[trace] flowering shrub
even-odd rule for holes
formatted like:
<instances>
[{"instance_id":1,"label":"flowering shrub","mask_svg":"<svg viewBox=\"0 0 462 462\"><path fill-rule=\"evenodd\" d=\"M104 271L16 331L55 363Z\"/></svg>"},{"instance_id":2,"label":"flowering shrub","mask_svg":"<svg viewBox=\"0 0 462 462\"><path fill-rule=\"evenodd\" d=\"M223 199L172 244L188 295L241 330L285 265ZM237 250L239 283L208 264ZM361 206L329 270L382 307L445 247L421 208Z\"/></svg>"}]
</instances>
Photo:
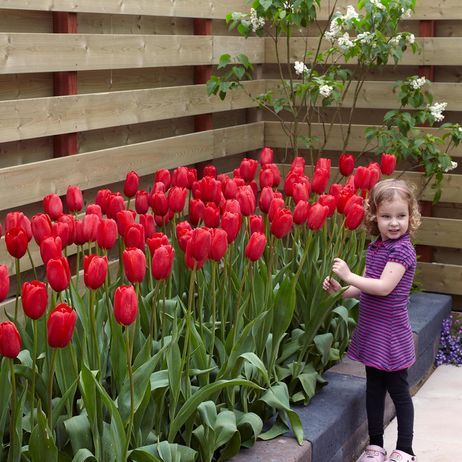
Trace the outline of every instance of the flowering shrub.
<instances>
[{"instance_id":1,"label":"flowering shrub","mask_svg":"<svg viewBox=\"0 0 462 462\"><path fill-rule=\"evenodd\" d=\"M69 459L210 461L231 458L242 446L251 446L257 437L268 438L292 429L299 443L303 438L301 422L289 403L308 403L322 382L321 372L342 357L349 342L353 321L354 300L340 304L341 294L329 295L321 289L321 282L329 272L333 257L341 256L355 272L362 272L365 233L359 229L364 215L363 200L384 171L391 175L395 162L388 154L381 162L354 169L354 157L344 157L343 182L330 185L331 161L320 157L311 179L306 175L304 158L296 157L287 172L274 163L271 148L262 149L260 167L255 159L244 159L231 176L218 173L208 165L202 178L191 167L157 171L150 192L140 191L137 173L128 173L123 194L104 189L97 192L95 203L85 207L79 187L70 185L64 205L56 194L44 198L44 212L29 218L19 211L8 213L4 226L8 251L15 258L18 284L14 312L0 327L0 457L18 461L21 455L36 461L41 454L48 460L57 460L59 454ZM46 271L46 281L20 281L20 259L28 253L30 239L36 239ZM7 296L11 283L6 265L0 265L0 302ZM72 278L67 252L69 244L77 245L76 270ZM113 248L119 252L119 260L108 262L108 251ZM273 417L274 426L262 435L263 422ZM135 197L135 210L129 207ZM25 317L19 317L21 304Z\"/></svg>"},{"instance_id":2,"label":"flowering shrub","mask_svg":"<svg viewBox=\"0 0 462 462\"><path fill-rule=\"evenodd\" d=\"M399 22L412 14L416 0L359 0L358 11L350 4L344 13L334 9L330 12L329 21L324 30L320 30L318 43L313 46L309 42L309 27L319 27L316 12L322 0L253 0L250 14L231 13L226 17L231 29L235 28L245 37L252 35L271 38L274 43L277 65L280 77L278 87L257 95L251 95L241 83L244 79L251 79L253 67L245 55L231 56L227 54L221 56L217 74L212 76L208 83L208 94L218 94L223 100L231 89L240 88L262 108L271 113L280 124L296 157L300 148L308 149L312 165L326 147L335 123L341 120L346 94L353 96L346 122L347 126L342 132L343 144L338 148L342 152L348 150L354 112L368 72L391 62L398 63L407 49L415 53L420 51L412 33L399 31ZM393 152L399 160L406 159L414 168L423 170L429 181L434 179L435 201L440 200L442 174L458 166L449 155L451 147L458 145L462 139L462 127L458 124L443 124L443 136L422 131L418 126L432 126L443 121L447 102L434 102L428 89L431 83L423 77L413 76L395 83L395 91L399 96L398 109L385 114L383 126L366 128L366 142L359 154ZM290 57L294 55L294 43L291 39L297 33L297 40L305 39L304 54L291 63ZM322 136L312 136L311 123L321 123L323 127ZM308 124L308 137L300 132L302 123ZM350 63L355 60L354 70L343 66L339 62ZM329 105L331 111L322 110Z\"/></svg>"},{"instance_id":3,"label":"flowering shrub","mask_svg":"<svg viewBox=\"0 0 462 462\"><path fill-rule=\"evenodd\" d=\"M435 360L436 367L445 364L451 364L461 366L462 364L462 323L458 320L454 320L453 315L443 320L439 348Z\"/></svg>"}]
</instances>

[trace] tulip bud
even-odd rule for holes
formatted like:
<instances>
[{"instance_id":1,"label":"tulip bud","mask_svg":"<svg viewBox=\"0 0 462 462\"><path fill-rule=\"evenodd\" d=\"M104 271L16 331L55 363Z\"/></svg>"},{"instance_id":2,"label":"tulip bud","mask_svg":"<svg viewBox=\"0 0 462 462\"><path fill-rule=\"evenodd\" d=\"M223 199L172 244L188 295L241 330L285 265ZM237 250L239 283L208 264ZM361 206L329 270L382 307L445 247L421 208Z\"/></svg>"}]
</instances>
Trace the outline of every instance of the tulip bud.
<instances>
[{"instance_id":1,"label":"tulip bud","mask_svg":"<svg viewBox=\"0 0 462 462\"><path fill-rule=\"evenodd\" d=\"M370 172L368 168L366 167L361 166L356 169L356 172L354 178L354 185L355 189L368 189L369 180Z\"/></svg>"},{"instance_id":2,"label":"tulip bud","mask_svg":"<svg viewBox=\"0 0 462 462\"><path fill-rule=\"evenodd\" d=\"M124 195L129 198L130 198L134 197L139 187L139 177L137 173L133 171L131 171L127 173L123 188Z\"/></svg>"},{"instance_id":3,"label":"tulip bud","mask_svg":"<svg viewBox=\"0 0 462 462\"><path fill-rule=\"evenodd\" d=\"M206 206L203 213L204 222L205 226L211 228L215 228L219 226L220 224L220 211L217 205L213 202L209 202Z\"/></svg>"},{"instance_id":4,"label":"tulip bud","mask_svg":"<svg viewBox=\"0 0 462 462\"><path fill-rule=\"evenodd\" d=\"M73 215L68 214L64 214L53 224L58 226L52 226L52 235L60 237L62 241L63 247L74 243L75 237L75 220Z\"/></svg>"},{"instance_id":5,"label":"tulip bud","mask_svg":"<svg viewBox=\"0 0 462 462\"><path fill-rule=\"evenodd\" d=\"M262 189L265 187L271 187L272 189L274 178L273 173L271 169L267 168L262 168L259 173L259 178L260 188Z\"/></svg>"},{"instance_id":6,"label":"tulip bud","mask_svg":"<svg viewBox=\"0 0 462 462\"><path fill-rule=\"evenodd\" d=\"M226 178L228 178L222 185L223 194L226 199L235 199L237 194L238 188L238 186L235 180L228 177Z\"/></svg>"},{"instance_id":7,"label":"tulip bud","mask_svg":"<svg viewBox=\"0 0 462 462\"><path fill-rule=\"evenodd\" d=\"M165 234L161 232L158 232L153 234L153 236L147 239L147 242L151 257L154 255L154 251L160 247L163 246L170 245L170 242L168 238ZM178 231L178 224L177 226L177 233ZM188 231L189 233L189 229L186 228ZM183 222L186 223L188 222Z\"/></svg>"},{"instance_id":8,"label":"tulip bud","mask_svg":"<svg viewBox=\"0 0 462 462\"><path fill-rule=\"evenodd\" d=\"M268 213L268 212L270 208L271 201L273 200L274 194L273 189L269 187L264 187L261 192L260 194L259 201L259 206L260 210L264 213Z\"/></svg>"},{"instance_id":9,"label":"tulip bud","mask_svg":"<svg viewBox=\"0 0 462 462\"><path fill-rule=\"evenodd\" d=\"M10 287L10 280L8 272L8 269L6 265L0 265L0 302L2 302L8 295Z\"/></svg>"},{"instance_id":10,"label":"tulip bud","mask_svg":"<svg viewBox=\"0 0 462 462\"><path fill-rule=\"evenodd\" d=\"M34 238L37 244L41 244L42 240L52 235L52 226L50 218L47 214L40 213L33 216L31 222L31 227Z\"/></svg>"},{"instance_id":11,"label":"tulip bud","mask_svg":"<svg viewBox=\"0 0 462 462\"><path fill-rule=\"evenodd\" d=\"M339 170L341 174L341 175L346 177L352 174L352 173L354 169L354 155L344 153L340 155L339 162Z\"/></svg>"},{"instance_id":12,"label":"tulip bud","mask_svg":"<svg viewBox=\"0 0 462 462\"><path fill-rule=\"evenodd\" d=\"M343 214L348 215L349 212L353 204L358 204L362 206L364 201L363 197L353 194L348 200L345 205Z\"/></svg>"},{"instance_id":13,"label":"tulip bud","mask_svg":"<svg viewBox=\"0 0 462 462\"><path fill-rule=\"evenodd\" d=\"M223 230L227 233L228 244L231 244L236 238L239 233L242 222L242 218L240 214L226 211L223 215L221 221L221 226Z\"/></svg>"},{"instance_id":14,"label":"tulip bud","mask_svg":"<svg viewBox=\"0 0 462 462\"><path fill-rule=\"evenodd\" d=\"M53 290L59 292L69 287L70 279L70 270L68 260L63 256L56 259L50 259L46 266L46 273L48 281Z\"/></svg>"},{"instance_id":15,"label":"tulip bud","mask_svg":"<svg viewBox=\"0 0 462 462\"><path fill-rule=\"evenodd\" d=\"M187 194L187 190L185 187L181 187L173 186L169 191L168 196L168 200L169 208L174 212L182 212L184 208Z\"/></svg>"},{"instance_id":16,"label":"tulip bud","mask_svg":"<svg viewBox=\"0 0 462 462\"><path fill-rule=\"evenodd\" d=\"M369 180L367 186L366 184L366 189L370 190L371 189L372 189L379 180L381 175L381 171L380 166L376 163L372 163L368 166L369 174Z\"/></svg>"},{"instance_id":17,"label":"tulip bud","mask_svg":"<svg viewBox=\"0 0 462 462\"><path fill-rule=\"evenodd\" d=\"M135 212L130 210L123 210L119 212L118 212L116 216L116 219L119 235L123 237L125 233L129 226L135 223Z\"/></svg>"},{"instance_id":18,"label":"tulip bud","mask_svg":"<svg viewBox=\"0 0 462 462\"><path fill-rule=\"evenodd\" d=\"M330 178L331 164L331 159L325 158L319 158L316 163L315 168L315 170L322 169L326 170L327 173L327 177Z\"/></svg>"},{"instance_id":19,"label":"tulip bud","mask_svg":"<svg viewBox=\"0 0 462 462\"><path fill-rule=\"evenodd\" d=\"M187 251L190 256L197 261L201 261L207 259L210 250L211 240L211 235L208 229L202 228L196 228L191 231L191 237L187 245Z\"/></svg>"},{"instance_id":20,"label":"tulip bud","mask_svg":"<svg viewBox=\"0 0 462 462\"><path fill-rule=\"evenodd\" d=\"M136 319L138 311L138 302L136 293L134 287L130 285L123 285L116 288L114 295L114 317L118 323L127 326L133 323Z\"/></svg>"},{"instance_id":21,"label":"tulip bud","mask_svg":"<svg viewBox=\"0 0 462 462\"><path fill-rule=\"evenodd\" d=\"M77 318L77 314L71 307L64 303L60 303L50 314L47 323L47 333L49 346L53 348L64 348L71 342Z\"/></svg>"},{"instance_id":22,"label":"tulip bud","mask_svg":"<svg viewBox=\"0 0 462 462\"><path fill-rule=\"evenodd\" d=\"M300 225L305 223L307 219L308 213L310 206L308 202L306 201L299 201L296 205L294 209L293 216L293 220L295 224Z\"/></svg>"},{"instance_id":23,"label":"tulip bud","mask_svg":"<svg viewBox=\"0 0 462 462\"><path fill-rule=\"evenodd\" d=\"M145 233L145 237L148 238L152 236L156 231L156 224L154 220L154 216L150 214L140 214L139 217L139 221L142 226L143 226Z\"/></svg>"},{"instance_id":24,"label":"tulip bud","mask_svg":"<svg viewBox=\"0 0 462 462\"><path fill-rule=\"evenodd\" d=\"M82 220L82 229L85 241L88 242L95 242L97 238L97 232L100 220L98 216L94 214L90 214L84 216Z\"/></svg>"},{"instance_id":25,"label":"tulip bud","mask_svg":"<svg viewBox=\"0 0 462 462\"><path fill-rule=\"evenodd\" d=\"M329 208L320 204L321 203L316 203L310 208L308 212L307 223L309 228L314 231L321 229L324 224L326 219L329 212Z\"/></svg>"},{"instance_id":26,"label":"tulip bud","mask_svg":"<svg viewBox=\"0 0 462 462\"><path fill-rule=\"evenodd\" d=\"M123 197L120 193L113 193L108 195L106 211L106 214L108 218L116 219L118 212L125 210L125 201ZM104 211L103 205L99 204L102 208Z\"/></svg>"},{"instance_id":27,"label":"tulip bud","mask_svg":"<svg viewBox=\"0 0 462 462\"><path fill-rule=\"evenodd\" d=\"M183 251L184 253L186 250L187 242L188 242L191 236L192 228L189 222L185 221L181 221L183 222L178 223L176 227L176 235L178 243L180 247Z\"/></svg>"},{"instance_id":28,"label":"tulip bud","mask_svg":"<svg viewBox=\"0 0 462 462\"><path fill-rule=\"evenodd\" d=\"M228 245L228 239L226 231L222 229L218 228L211 229L211 242L210 249L208 257L212 260L216 261L220 261L226 253Z\"/></svg>"},{"instance_id":29,"label":"tulip bud","mask_svg":"<svg viewBox=\"0 0 462 462\"><path fill-rule=\"evenodd\" d=\"M145 231L143 225L134 223L128 226L125 232L124 238L124 242L126 247L135 247L143 251L145 247Z\"/></svg>"},{"instance_id":30,"label":"tulip bud","mask_svg":"<svg viewBox=\"0 0 462 462\"><path fill-rule=\"evenodd\" d=\"M23 212L16 211L14 212L10 212L6 215L5 220L5 233L11 229L17 227L22 228L26 235L29 242L32 237L32 232L31 223L29 219Z\"/></svg>"},{"instance_id":31,"label":"tulip bud","mask_svg":"<svg viewBox=\"0 0 462 462\"><path fill-rule=\"evenodd\" d=\"M271 222L272 222L274 218L277 211L285 206L284 200L281 198L273 198L270 205L268 213L268 217L270 221Z\"/></svg>"},{"instance_id":32,"label":"tulip bud","mask_svg":"<svg viewBox=\"0 0 462 462\"><path fill-rule=\"evenodd\" d=\"M116 241L117 237L117 225L114 219L102 219L99 224L97 231L97 243L100 248L111 249L114 245Z\"/></svg>"},{"instance_id":33,"label":"tulip bud","mask_svg":"<svg viewBox=\"0 0 462 462\"><path fill-rule=\"evenodd\" d=\"M28 239L26 233L21 227L15 227L6 232L5 241L7 249L11 256L18 259L25 255L28 247Z\"/></svg>"},{"instance_id":34,"label":"tulip bud","mask_svg":"<svg viewBox=\"0 0 462 462\"><path fill-rule=\"evenodd\" d=\"M293 218L289 209L282 208L277 210L271 224L270 231L273 235L280 239L286 236L290 231L292 227L293 223Z\"/></svg>"},{"instance_id":35,"label":"tulip bud","mask_svg":"<svg viewBox=\"0 0 462 462\"><path fill-rule=\"evenodd\" d=\"M257 168L258 168L258 163L255 159L244 158L241 162L239 167L240 177L244 179L247 183L253 180L255 176Z\"/></svg>"},{"instance_id":36,"label":"tulip bud","mask_svg":"<svg viewBox=\"0 0 462 462\"><path fill-rule=\"evenodd\" d=\"M237 196L236 196L240 206L241 212L244 216L249 216L255 213L256 205L256 201L255 196L251 187L249 186L243 186L238 189Z\"/></svg>"},{"instance_id":37,"label":"tulip bud","mask_svg":"<svg viewBox=\"0 0 462 462\"><path fill-rule=\"evenodd\" d=\"M188 167L187 170L188 184L187 188L190 189L191 189L193 184L197 181L197 169L196 169L192 167Z\"/></svg>"},{"instance_id":38,"label":"tulip bud","mask_svg":"<svg viewBox=\"0 0 462 462\"><path fill-rule=\"evenodd\" d=\"M331 195L337 198L343 188L343 186L342 185L337 183L332 183L329 189L329 195Z\"/></svg>"},{"instance_id":39,"label":"tulip bud","mask_svg":"<svg viewBox=\"0 0 462 462\"><path fill-rule=\"evenodd\" d=\"M169 188L171 181L171 175L168 169L161 169L155 172L155 183L159 183L159 182L164 184L166 189Z\"/></svg>"},{"instance_id":40,"label":"tulip bud","mask_svg":"<svg viewBox=\"0 0 462 462\"><path fill-rule=\"evenodd\" d=\"M112 194L111 190L107 189L100 189L102 190L98 190L95 199L95 203L100 206L103 213L107 213L108 203L109 199Z\"/></svg>"},{"instance_id":41,"label":"tulip bud","mask_svg":"<svg viewBox=\"0 0 462 462\"><path fill-rule=\"evenodd\" d=\"M155 215L162 216L166 215L168 211L168 201L167 197L163 191L158 191L151 194L150 199L150 205Z\"/></svg>"},{"instance_id":42,"label":"tulip bud","mask_svg":"<svg viewBox=\"0 0 462 462\"><path fill-rule=\"evenodd\" d=\"M203 221L205 205L202 200L198 199L191 199L189 202L189 219L191 223L193 226L197 226L202 219Z\"/></svg>"},{"instance_id":43,"label":"tulip bud","mask_svg":"<svg viewBox=\"0 0 462 462\"><path fill-rule=\"evenodd\" d=\"M187 167L181 166L176 168L173 172L172 179L172 183L173 187L186 188L189 186L188 171Z\"/></svg>"},{"instance_id":44,"label":"tulip bud","mask_svg":"<svg viewBox=\"0 0 462 462\"><path fill-rule=\"evenodd\" d=\"M245 257L249 259L250 261L254 261L258 260L262 256L265 249L267 240L265 234L256 232L251 234L250 238L245 248Z\"/></svg>"},{"instance_id":45,"label":"tulip bud","mask_svg":"<svg viewBox=\"0 0 462 462\"><path fill-rule=\"evenodd\" d=\"M299 174L303 174L305 166L305 159L302 157L299 156L293 159L290 170L292 172L296 172Z\"/></svg>"},{"instance_id":46,"label":"tulip bud","mask_svg":"<svg viewBox=\"0 0 462 462\"><path fill-rule=\"evenodd\" d=\"M203 171L203 176L209 176L215 178L217 177L217 170L215 166L211 164L208 164L204 166Z\"/></svg>"},{"instance_id":47,"label":"tulip bud","mask_svg":"<svg viewBox=\"0 0 462 462\"><path fill-rule=\"evenodd\" d=\"M223 206L223 213L228 212L237 213L241 215L241 209L239 203L236 199L228 199L230 200L226 200Z\"/></svg>"},{"instance_id":48,"label":"tulip bud","mask_svg":"<svg viewBox=\"0 0 462 462\"><path fill-rule=\"evenodd\" d=\"M18 330L16 326L13 322L9 321L5 321L0 323L0 355L8 358L15 359L18 355L20 351L21 347L21 338Z\"/></svg>"},{"instance_id":49,"label":"tulip bud","mask_svg":"<svg viewBox=\"0 0 462 462\"><path fill-rule=\"evenodd\" d=\"M336 209L337 204L337 200L336 199L333 195L328 194L324 194L320 196L319 195L318 201L321 205L326 206L329 208L328 217L331 217L334 213Z\"/></svg>"},{"instance_id":50,"label":"tulip bud","mask_svg":"<svg viewBox=\"0 0 462 462\"><path fill-rule=\"evenodd\" d=\"M56 237L50 237L43 240L40 245L40 253L43 263L46 265L50 259L55 259L61 257L62 253L62 242L60 236Z\"/></svg>"},{"instance_id":51,"label":"tulip bud","mask_svg":"<svg viewBox=\"0 0 462 462\"><path fill-rule=\"evenodd\" d=\"M81 191L80 187L76 186L69 185L67 189L66 196L66 203L67 209L71 212L78 212L82 209L84 204L82 191Z\"/></svg>"},{"instance_id":52,"label":"tulip bud","mask_svg":"<svg viewBox=\"0 0 462 462\"><path fill-rule=\"evenodd\" d=\"M154 250L152 254L151 272L154 279L158 280L162 280L166 279L170 276L172 269L175 253L174 249L171 245L167 244L168 245L162 245Z\"/></svg>"},{"instance_id":53,"label":"tulip bud","mask_svg":"<svg viewBox=\"0 0 462 462\"><path fill-rule=\"evenodd\" d=\"M149 207L149 196L147 192L143 190L139 190L136 192L135 201L135 209L138 214L144 214L148 211Z\"/></svg>"},{"instance_id":54,"label":"tulip bud","mask_svg":"<svg viewBox=\"0 0 462 462\"><path fill-rule=\"evenodd\" d=\"M52 220L58 219L63 213L63 205L60 197L56 194L49 194L43 198L43 205L45 213L49 215Z\"/></svg>"},{"instance_id":55,"label":"tulip bud","mask_svg":"<svg viewBox=\"0 0 462 462\"><path fill-rule=\"evenodd\" d=\"M250 224L250 233L259 232L264 233L264 224L263 217L259 215L252 215L249 220Z\"/></svg>"},{"instance_id":56,"label":"tulip bud","mask_svg":"<svg viewBox=\"0 0 462 462\"><path fill-rule=\"evenodd\" d=\"M273 151L272 149L268 147L263 147L260 154L260 163L262 166L273 163Z\"/></svg>"},{"instance_id":57,"label":"tulip bud","mask_svg":"<svg viewBox=\"0 0 462 462\"><path fill-rule=\"evenodd\" d=\"M145 255L141 249L133 247L129 247L124 250L122 254L123 265L125 274L127 278L131 283L142 282L144 278L146 270L146 259Z\"/></svg>"},{"instance_id":58,"label":"tulip bud","mask_svg":"<svg viewBox=\"0 0 462 462\"><path fill-rule=\"evenodd\" d=\"M43 282L35 280L29 282L25 282L22 287L21 299L24 312L30 319L37 320L45 313L48 300L48 294L46 286Z\"/></svg>"},{"instance_id":59,"label":"tulip bud","mask_svg":"<svg viewBox=\"0 0 462 462\"><path fill-rule=\"evenodd\" d=\"M106 277L108 269L108 260L106 256L101 257L96 255L86 255L84 258L84 282L87 287L91 289L95 290L99 288L104 284Z\"/></svg>"},{"instance_id":60,"label":"tulip bud","mask_svg":"<svg viewBox=\"0 0 462 462\"><path fill-rule=\"evenodd\" d=\"M353 230L357 228L362 222L364 218L365 214L364 207L358 203L354 203L351 207L345 219L345 227L348 229Z\"/></svg>"},{"instance_id":61,"label":"tulip bud","mask_svg":"<svg viewBox=\"0 0 462 462\"><path fill-rule=\"evenodd\" d=\"M318 168L316 169L315 169L313 177L311 186L314 193L321 194L324 192L327 186L329 178L329 171L323 168Z\"/></svg>"},{"instance_id":62,"label":"tulip bud","mask_svg":"<svg viewBox=\"0 0 462 462\"><path fill-rule=\"evenodd\" d=\"M309 187L308 189L306 183L296 182L293 186L293 190L292 195L294 200L296 204L300 201L307 201L309 196Z\"/></svg>"}]
</instances>

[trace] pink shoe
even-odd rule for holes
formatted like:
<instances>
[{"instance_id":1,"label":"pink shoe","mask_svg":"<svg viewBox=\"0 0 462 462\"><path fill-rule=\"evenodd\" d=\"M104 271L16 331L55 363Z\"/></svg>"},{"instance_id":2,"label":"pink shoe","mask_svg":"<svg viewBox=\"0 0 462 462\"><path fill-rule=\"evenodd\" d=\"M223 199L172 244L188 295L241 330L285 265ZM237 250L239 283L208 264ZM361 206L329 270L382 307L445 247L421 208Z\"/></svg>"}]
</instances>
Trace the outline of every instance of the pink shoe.
<instances>
[{"instance_id":1,"label":"pink shoe","mask_svg":"<svg viewBox=\"0 0 462 462\"><path fill-rule=\"evenodd\" d=\"M386 462L386 451L382 447L375 445L368 445L365 449L361 456L357 462Z\"/></svg>"},{"instance_id":2,"label":"pink shoe","mask_svg":"<svg viewBox=\"0 0 462 462\"><path fill-rule=\"evenodd\" d=\"M417 462L417 458L416 456L412 456L409 454L399 450L394 450L391 454L389 459L386 460L389 462Z\"/></svg>"}]
</instances>

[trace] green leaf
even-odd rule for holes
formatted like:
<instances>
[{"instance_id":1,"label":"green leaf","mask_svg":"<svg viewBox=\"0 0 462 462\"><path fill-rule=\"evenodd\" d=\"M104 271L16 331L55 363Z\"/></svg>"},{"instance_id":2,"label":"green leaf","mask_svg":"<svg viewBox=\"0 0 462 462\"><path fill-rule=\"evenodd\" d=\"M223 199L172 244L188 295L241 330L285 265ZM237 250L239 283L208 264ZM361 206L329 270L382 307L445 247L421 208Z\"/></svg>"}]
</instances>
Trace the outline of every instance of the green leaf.
<instances>
[{"instance_id":1,"label":"green leaf","mask_svg":"<svg viewBox=\"0 0 462 462\"><path fill-rule=\"evenodd\" d=\"M92 439L90 423L86 414L81 414L72 417L64 421L64 426L69 437L71 445L73 451L76 455L81 451L93 449Z\"/></svg>"},{"instance_id":2,"label":"green leaf","mask_svg":"<svg viewBox=\"0 0 462 462\"><path fill-rule=\"evenodd\" d=\"M330 349L332 345L333 341L333 334L329 332L328 333L316 335L314 339L314 342L318 351L321 353L321 360L323 365L325 366L329 360Z\"/></svg>"},{"instance_id":3,"label":"green leaf","mask_svg":"<svg viewBox=\"0 0 462 462\"><path fill-rule=\"evenodd\" d=\"M47 422L47 418L45 414L42 410L40 401L36 409L37 413L37 423L32 431L29 442L29 450L32 462L41 462L45 461L56 462L58 459L58 450L54 441L52 432L48 426Z\"/></svg>"},{"instance_id":4,"label":"green leaf","mask_svg":"<svg viewBox=\"0 0 462 462\"><path fill-rule=\"evenodd\" d=\"M230 54L222 54L219 59L219 63L217 67L217 69L220 69L226 67L231 62L231 58Z\"/></svg>"},{"instance_id":5,"label":"green leaf","mask_svg":"<svg viewBox=\"0 0 462 462\"><path fill-rule=\"evenodd\" d=\"M1 392L0 407L0 442L2 442L7 418L9 409L10 401L10 387L8 377L8 360L5 356L0 359L0 388ZM0 449L0 456L1 454L1 447Z\"/></svg>"},{"instance_id":6,"label":"green leaf","mask_svg":"<svg viewBox=\"0 0 462 462\"><path fill-rule=\"evenodd\" d=\"M278 419L275 423L269 430L265 432L260 434L257 439L265 440L264 441L273 439L286 433L289 431L289 428L285 423Z\"/></svg>"},{"instance_id":7,"label":"green leaf","mask_svg":"<svg viewBox=\"0 0 462 462\"><path fill-rule=\"evenodd\" d=\"M84 462L89 460L93 462L93 461L97 462L97 460L93 454L92 452L85 448L81 448L83 449L79 449L72 460L72 462Z\"/></svg>"},{"instance_id":8,"label":"green leaf","mask_svg":"<svg viewBox=\"0 0 462 462\"><path fill-rule=\"evenodd\" d=\"M241 355L240 356L256 367L259 370L268 386L269 387L270 386L270 382L268 372L264 364L261 360L255 353L251 352L248 352Z\"/></svg>"}]
</instances>

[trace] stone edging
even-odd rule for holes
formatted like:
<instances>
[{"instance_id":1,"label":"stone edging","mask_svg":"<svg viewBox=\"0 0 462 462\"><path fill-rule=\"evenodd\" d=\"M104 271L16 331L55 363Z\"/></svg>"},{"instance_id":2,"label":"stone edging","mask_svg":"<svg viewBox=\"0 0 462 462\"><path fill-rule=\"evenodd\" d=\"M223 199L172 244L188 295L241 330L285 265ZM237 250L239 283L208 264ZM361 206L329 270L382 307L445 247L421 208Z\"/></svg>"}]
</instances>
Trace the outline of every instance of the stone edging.
<instances>
[{"instance_id":1,"label":"stone edging","mask_svg":"<svg viewBox=\"0 0 462 462\"><path fill-rule=\"evenodd\" d=\"M252 448L241 450L240 454L233 458L232 462L348 462L355 460L367 441L367 424L365 408L365 378L364 367L360 364L344 358L341 362L328 371L323 375L329 382L312 400L308 406L296 408L302 421L306 441L300 447L292 437L282 437L269 441L258 441ZM434 360L438 346L442 320L451 313L451 296L420 292L412 295L409 310L412 328L416 345L417 361L409 370L409 381L413 395L419 389L432 372ZM387 397L384 420L388 423L394 417L394 410L391 400Z\"/></svg>"}]
</instances>

